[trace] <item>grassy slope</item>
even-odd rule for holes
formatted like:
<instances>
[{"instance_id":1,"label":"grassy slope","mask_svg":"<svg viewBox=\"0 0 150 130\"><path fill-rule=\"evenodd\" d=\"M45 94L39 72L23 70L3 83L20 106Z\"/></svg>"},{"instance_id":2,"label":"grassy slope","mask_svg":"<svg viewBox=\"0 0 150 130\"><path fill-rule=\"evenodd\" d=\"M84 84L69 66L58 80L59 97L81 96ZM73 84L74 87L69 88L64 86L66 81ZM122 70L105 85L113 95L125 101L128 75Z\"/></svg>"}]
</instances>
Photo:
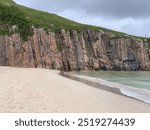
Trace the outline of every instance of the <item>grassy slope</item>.
<instances>
[{"instance_id":1,"label":"grassy slope","mask_svg":"<svg viewBox=\"0 0 150 130\"><path fill-rule=\"evenodd\" d=\"M0 0L0 4L6 5L7 6L16 5L15 2L14 2L11 0Z\"/></svg>"},{"instance_id":2,"label":"grassy slope","mask_svg":"<svg viewBox=\"0 0 150 130\"><path fill-rule=\"evenodd\" d=\"M100 27L93 26L82 24L69 20L57 15L32 9L22 6L18 5L11 0L0 0L0 4L1 6L5 6L6 8L10 8L10 6L14 6L16 8L14 12L21 12L19 13L15 13L12 15L15 15L15 19L13 19L14 17L13 18L4 20L5 17L4 17L0 19L0 23L4 24L4 23L13 25L15 24L20 25L19 32L19 34L20 32L26 41L27 37L30 34L26 34L28 33L30 29L26 31L25 29L30 26L32 25L39 28L43 28L46 30L58 31L62 28L66 30L70 30L74 29L78 31L80 31L84 29L97 30L102 30L105 32L111 32L117 35L115 36L118 37L125 35L125 33L115 31ZM6 15L10 16L13 12L13 9L10 9L10 11L8 11ZM3 11L1 8L0 10L3 15ZM0 32L2 34L3 34L1 30ZM23 35L26 35L25 38ZM14 21L17 20L19 21Z\"/></svg>"},{"instance_id":3,"label":"grassy slope","mask_svg":"<svg viewBox=\"0 0 150 130\"><path fill-rule=\"evenodd\" d=\"M19 6L20 9L25 13L27 17L29 17L32 22L38 27L44 27L46 29L50 28L55 31L61 30L59 29L62 28L66 30L74 29L78 31L85 29L98 30L103 30L105 32L112 32L116 34L117 36L121 36L125 34L125 33L115 31L100 27L88 25L83 24L73 21L67 19L62 17L55 14L51 14L49 13L36 10L28 8L23 6Z\"/></svg>"}]
</instances>

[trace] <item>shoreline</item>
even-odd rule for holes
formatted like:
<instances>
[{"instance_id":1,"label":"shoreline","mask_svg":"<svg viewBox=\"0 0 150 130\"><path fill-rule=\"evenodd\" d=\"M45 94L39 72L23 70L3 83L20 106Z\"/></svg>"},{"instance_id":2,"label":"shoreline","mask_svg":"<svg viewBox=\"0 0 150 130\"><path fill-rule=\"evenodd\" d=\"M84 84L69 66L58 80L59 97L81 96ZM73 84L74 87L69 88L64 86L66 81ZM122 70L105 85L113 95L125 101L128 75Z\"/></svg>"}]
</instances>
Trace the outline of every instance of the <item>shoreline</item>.
<instances>
[{"instance_id":1,"label":"shoreline","mask_svg":"<svg viewBox=\"0 0 150 130\"><path fill-rule=\"evenodd\" d=\"M90 80L81 78L80 77L79 78L77 74L73 75L75 74L70 74L66 72L61 71L59 74L70 79L84 83L87 85L91 86L92 87L106 91L113 93L118 94L122 96L123 96L136 100L144 103L150 105L150 103L144 102L144 101L131 96L129 96L121 92L122 91L118 88L111 87L106 85L104 85L95 81Z\"/></svg>"},{"instance_id":2,"label":"shoreline","mask_svg":"<svg viewBox=\"0 0 150 130\"><path fill-rule=\"evenodd\" d=\"M121 93L120 89L116 88L112 88L101 84L97 82L92 81L85 79L81 79L81 78L71 74L64 72L62 72L58 73L62 76L63 76L70 79L84 83L89 86L99 89L111 92L116 94L123 95L125 95Z\"/></svg>"},{"instance_id":3,"label":"shoreline","mask_svg":"<svg viewBox=\"0 0 150 130\"><path fill-rule=\"evenodd\" d=\"M60 75L60 71L56 70L52 70L37 68L20 68L4 67L0 67L0 112L3 113L51 113L49 112L56 113L113 113L130 113L128 112L134 113L138 112L143 113L150 112L150 105L145 103L125 96L120 94L119 90L113 89L115 93L100 89L95 88L78 81L72 80L68 78L64 77ZM105 87L102 84L101 87Z\"/></svg>"}]
</instances>

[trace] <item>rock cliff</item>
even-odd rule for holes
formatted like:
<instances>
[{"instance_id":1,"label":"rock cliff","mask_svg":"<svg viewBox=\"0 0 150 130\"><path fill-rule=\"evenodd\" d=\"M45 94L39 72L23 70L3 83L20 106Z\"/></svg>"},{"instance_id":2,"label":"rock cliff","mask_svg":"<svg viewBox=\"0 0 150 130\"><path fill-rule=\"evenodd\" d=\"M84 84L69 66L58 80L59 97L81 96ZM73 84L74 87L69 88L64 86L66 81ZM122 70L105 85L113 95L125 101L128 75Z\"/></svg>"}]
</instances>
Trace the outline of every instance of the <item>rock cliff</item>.
<instances>
[{"instance_id":1,"label":"rock cliff","mask_svg":"<svg viewBox=\"0 0 150 130\"><path fill-rule=\"evenodd\" d=\"M103 31L99 31L85 30L78 32L74 30L70 31L66 31L63 29L57 33L51 32L47 32L42 29L35 29L34 27L33 36L28 37L30 38L26 42L22 40L19 34L13 34L9 36L5 35L5 36L0 35L0 66L27 67L36 67L54 69L58 69L67 71L78 70L138 70L150 70L150 50L148 49L148 45L147 41L143 41L132 37L127 36L119 37L118 38L111 33L104 33Z\"/></svg>"}]
</instances>

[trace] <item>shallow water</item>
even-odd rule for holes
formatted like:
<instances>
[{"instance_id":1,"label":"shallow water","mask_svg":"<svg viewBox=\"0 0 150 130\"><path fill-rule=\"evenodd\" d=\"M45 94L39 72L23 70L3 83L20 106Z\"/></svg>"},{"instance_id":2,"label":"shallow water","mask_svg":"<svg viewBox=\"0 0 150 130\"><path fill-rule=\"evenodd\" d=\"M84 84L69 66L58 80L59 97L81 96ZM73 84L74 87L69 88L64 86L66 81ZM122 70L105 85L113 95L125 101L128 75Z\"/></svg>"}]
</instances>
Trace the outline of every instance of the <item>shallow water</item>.
<instances>
[{"instance_id":1,"label":"shallow water","mask_svg":"<svg viewBox=\"0 0 150 130\"><path fill-rule=\"evenodd\" d=\"M92 77L100 81L101 79L106 81L104 82L101 81L102 84L113 87L119 88L123 94L128 95L128 96L136 98L143 101L147 103L150 103L150 72L140 72L116 71L85 71L81 72L76 72L76 74L87 76L92 78Z\"/></svg>"}]
</instances>

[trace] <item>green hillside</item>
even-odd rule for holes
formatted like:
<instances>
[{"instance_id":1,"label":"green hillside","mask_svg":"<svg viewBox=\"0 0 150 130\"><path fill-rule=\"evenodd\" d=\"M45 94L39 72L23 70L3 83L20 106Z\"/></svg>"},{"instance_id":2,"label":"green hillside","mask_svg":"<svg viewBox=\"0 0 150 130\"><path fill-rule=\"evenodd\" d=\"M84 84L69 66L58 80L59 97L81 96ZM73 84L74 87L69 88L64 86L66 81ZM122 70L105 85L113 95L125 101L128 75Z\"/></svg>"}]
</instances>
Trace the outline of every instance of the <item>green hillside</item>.
<instances>
[{"instance_id":1,"label":"green hillside","mask_svg":"<svg viewBox=\"0 0 150 130\"><path fill-rule=\"evenodd\" d=\"M62 28L66 30L70 30L74 29L75 30L80 31L84 29L98 30L102 30L105 32L112 32L118 37L125 35L125 33L115 31L100 27L92 26L78 23L59 16L55 14L51 14L49 13L36 10L32 9L22 6L18 5L11 0L0 0L0 34L7 35L18 32L21 36L23 40L27 40L28 36L32 35L32 29L31 27L33 26L37 28L43 28L48 31L49 30L57 32ZM18 27L14 33L14 31L10 31L9 27L14 26L12 25L17 25ZM1 26L2 24L3 26L3 27Z\"/></svg>"},{"instance_id":2,"label":"green hillside","mask_svg":"<svg viewBox=\"0 0 150 130\"><path fill-rule=\"evenodd\" d=\"M14 4L16 3L11 0L0 0L0 4L2 4L7 6L16 5Z\"/></svg>"}]
</instances>

